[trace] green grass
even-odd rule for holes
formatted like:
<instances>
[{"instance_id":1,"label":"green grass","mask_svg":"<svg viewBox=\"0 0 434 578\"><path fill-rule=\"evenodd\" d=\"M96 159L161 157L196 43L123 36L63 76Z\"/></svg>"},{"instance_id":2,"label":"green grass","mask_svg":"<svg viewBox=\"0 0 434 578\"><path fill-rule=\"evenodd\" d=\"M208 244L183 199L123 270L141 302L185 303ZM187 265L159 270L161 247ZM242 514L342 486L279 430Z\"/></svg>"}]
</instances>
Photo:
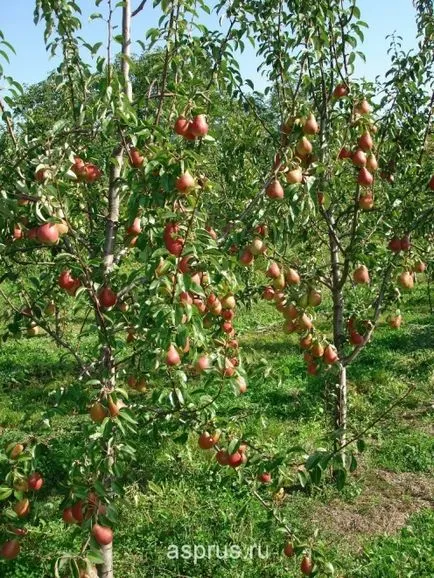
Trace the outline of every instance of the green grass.
<instances>
[{"instance_id":1,"label":"green grass","mask_svg":"<svg viewBox=\"0 0 434 578\"><path fill-rule=\"evenodd\" d=\"M277 510L299 534L308 538L319 528L315 545L335 567L337 576L359 578L434 577L434 513L429 510L433 471L432 400L434 377L434 330L422 287L412 296L402 329L396 332L383 325L376 334L374 344L363 352L349 372L350 430L354 434L379 415L412 385L416 386L400 405L372 428L366 438L367 450L359 459L359 467L341 493L329 483L305 492L293 486L292 470L283 471L282 484L289 487L285 499L276 502ZM281 553L284 536L250 491L249 473L219 468L209 454L198 450L193 435L187 443L177 443L168 437L155 439L139 431L137 468L129 474L125 497L119 503L119 523L116 530L115 553L116 575L120 578L172 577L255 578L259 576L274 578L299 576L298 561L285 559ZM81 542L79 528L64 528L60 520L58 486L66 483L70 462L81 459L83 451L81 436L85 399L75 376L73 363L43 337L8 342L0 348L0 429L3 444L27 438L37 428L41 447L39 463L47 481L35 506L40 522L33 525L25 540L22 555L13 563L0 562L1 578L53 578L53 558L65 551L77 551ZM251 374L247 395L234 399L232 395L223 396L219 412L233 430L244 429L246 438L259 447L274 447L283 452L297 444L311 451L323 445L331 427L324 399L325 377L307 377L295 337L282 334L280 317L269 305L259 304L251 311L242 311L237 320ZM260 546L268 558L228 559L168 559L169 545L216 545L222 551L231 545ZM49 429L40 429L43 414L58 404L57 391L67 387L70 393L62 415L54 415ZM242 424L232 420L234 407L245 415ZM395 510L400 514L403 523L389 524ZM259 487L260 494L268 500L271 490ZM403 486L401 475L411 476L409 484ZM239 484L239 476L245 476L247 483Z\"/></svg>"}]
</instances>

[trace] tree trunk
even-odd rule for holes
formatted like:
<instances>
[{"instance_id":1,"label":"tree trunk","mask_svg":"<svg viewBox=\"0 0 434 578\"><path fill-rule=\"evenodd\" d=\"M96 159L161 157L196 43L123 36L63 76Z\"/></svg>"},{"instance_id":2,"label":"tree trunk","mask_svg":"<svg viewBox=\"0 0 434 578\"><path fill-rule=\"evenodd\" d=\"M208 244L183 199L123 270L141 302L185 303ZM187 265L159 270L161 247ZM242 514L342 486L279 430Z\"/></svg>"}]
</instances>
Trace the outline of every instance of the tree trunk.
<instances>
[{"instance_id":1,"label":"tree trunk","mask_svg":"<svg viewBox=\"0 0 434 578\"><path fill-rule=\"evenodd\" d=\"M99 578L113 578L114 575L113 570L113 543L108 544L108 545L100 547L101 554L104 560L104 564L98 565L98 574Z\"/></svg>"},{"instance_id":2,"label":"tree trunk","mask_svg":"<svg viewBox=\"0 0 434 578\"><path fill-rule=\"evenodd\" d=\"M332 287L333 309L333 333L334 343L341 361L344 357L344 353L343 349L345 340L344 305L342 287L340 255L339 247L334 236L330 233L329 238L331 258ZM336 385L335 406L335 426L339 433L336 442L336 449L340 447L345 443L347 422L347 391L346 368L341 362L339 365L339 381ZM334 226L333 220L331 219L332 226Z\"/></svg>"},{"instance_id":3,"label":"tree trunk","mask_svg":"<svg viewBox=\"0 0 434 578\"><path fill-rule=\"evenodd\" d=\"M114 159L110 172L108 199L108 213L106 221L106 230L104 250L104 272L105 276L109 275L114 265L116 236L118 225L120 206L120 178L122 170L124 151L124 143L120 143L113 153ZM131 104L132 101L132 85L130 75L130 66L129 62L131 46L131 0L124 0L122 8L122 32L123 36L121 68L124 82L123 92ZM113 543L105 546L101 546L100 551L104 562L98 566L98 578L114 578L113 561ZM110 349L105 356L105 366L108 371L110 391L114 389L116 384L116 378L113 354ZM113 456L108 448L108 461L113 465Z\"/></svg>"}]
</instances>

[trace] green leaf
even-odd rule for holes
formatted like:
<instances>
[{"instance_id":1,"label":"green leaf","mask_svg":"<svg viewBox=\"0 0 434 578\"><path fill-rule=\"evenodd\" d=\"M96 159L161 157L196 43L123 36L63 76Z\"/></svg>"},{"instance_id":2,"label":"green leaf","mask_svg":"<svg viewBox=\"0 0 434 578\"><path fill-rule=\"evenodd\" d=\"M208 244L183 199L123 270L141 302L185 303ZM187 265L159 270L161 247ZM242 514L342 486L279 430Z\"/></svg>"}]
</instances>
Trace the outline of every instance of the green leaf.
<instances>
[{"instance_id":1,"label":"green leaf","mask_svg":"<svg viewBox=\"0 0 434 578\"><path fill-rule=\"evenodd\" d=\"M5 486L1 486L3 487L0 487L0 501L6 500L6 499L12 495L13 491L11 488Z\"/></svg>"}]
</instances>

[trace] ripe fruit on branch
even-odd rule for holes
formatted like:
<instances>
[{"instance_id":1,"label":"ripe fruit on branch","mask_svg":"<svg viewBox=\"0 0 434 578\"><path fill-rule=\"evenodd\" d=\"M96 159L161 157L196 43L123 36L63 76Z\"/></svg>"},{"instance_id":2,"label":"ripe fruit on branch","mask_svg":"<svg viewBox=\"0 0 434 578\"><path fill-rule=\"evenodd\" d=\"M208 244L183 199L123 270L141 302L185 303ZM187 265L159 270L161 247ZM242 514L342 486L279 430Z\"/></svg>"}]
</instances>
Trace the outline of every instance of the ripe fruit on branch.
<instances>
[{"instance_id":1,"label":"ripe fruit on branch","mask_svg":"<svg viewBox=\"0 0 434 578\"><path fill-rule=\"evenodd\" d=\"M345 84L341 83L336 86L333 93L333 96L338 99L347 96L349 92L349 87Z\"/></svg>"},{"instance_id":2,"label":"ripe fruit on branch","mask_svg":"<svg viewBox=\"0 0 434 578\"><path fill-rule=\"evenodd\" d=\"M115 305L117 301L117 296L109 286L103 286L98 293L98 298L100 306L107 309Z\"/></svg>"},{"instance_id":3,"label":"ripe fruit on branch","mask_svg":"<svg viewBox=\"0 0 434 578\"><path fill-rule=\"evenodd\" d=\"M37 239L43 244L48 245L52 245L56 244L59 240L59 232L56 224L52 223L46 223L37 228Z\"/></svg>"},{"instance_id":4,"label":"ripe fruit on branch","mask_svg":"<svg viewBox=\"0 0 434 578\"><path fill-rule=\"evenodd\" d=\"M389 240L388 247L392 252L396 253L399 253L401 250L401 240L396 236Z\"/></svg>"},{"instance_id":5,"label":"ripe fruit on branch","mask_svg":"<svg viewBox=\"0 0 434 578\"><path fill-rule=\"evenodd\" d=\"M288 542L285 546L283 551L285 556L290 557L294 556L295 552L295 550L293 544L290 542Z\"/></svg>"},{"instance_id":6,"label":"ripe fruit on branch","mask_svg":"<svg viewBox=\"0 0 434 578\"><path fill-rule=\"evenodd\" d=\"M189 126L188 132L195 137L203 137L207 135L209 128L204 114L200 114L195 116Z\"/></svg>"},{"instance_id":7,"label":"ripe fruit on branch","mask_svg":"<svg viewBox=\"0 0 434 578\"><path fill-rule=\"evenodd\" d=\"M374 201L372 193L369 191L364 194L361 195L359 199L359 207L363 210L367 210L367 211L372 209L374 205Z\"/></svg>"},{"instance_id":8,"label":"ripe fruit on branch","mask_svg":"<svg viewBox=\"0 0 434 578\"><path fill-rule=\"evenodd\" d=\"M430 180L428 185L431 190L434 190L434 175L433 175Z\"/></svg>"},{"instance_id":9,"label":"ripe fruit on branch","mask_svg":"<svg viewBox=\"0 0 434 578\"><path fill-rule=\"evenodd\" d=\"M174 128L175 133L181 136L186 136L189 128L190 123L185 117L181 115L177 119L175 123Z\"/></svg>"},{"instance_id":10,"label":"ripe fruit on branch","mask_svg":"<svg viewBox=\"0 0 434 578\"><path fill-rule=\"evenodd\" d=\"M209 369L209 357L206 355L201 355L197 360L194 366L195 369L197 373L201 373Z\"/></svg>"},{"instance_id":11,"label":"ripe fruit on branch","mask_svg":"<svg viewBox=\"0 0 434 578\"><path fill-rule=\"evenodd\" d=\"M358 346L358 345L362 345L364 342L364 337L356 331L351 331L350 334L350 339L349 339L351 344Z\"/></svg>"},{"instance_id":12,"label":"ripe fruit on branch","mask_svg":"<svg viewBox=\"0 0 434 578\"><path fill-rule=\"evenodd\" d=\"M63 521L67 524L73 524L77 523L77 521L74 517L72 513L72 508L70 507L68 507L63 510L62 517Z\"/></svg>"},{"instance_id":13,"label":"ripe fruit on branch","mask_svg":"<svg viewBox=\"0 0 434 578\"><path fill-rule=\"evenodd\" d=\"M423 261L419 260L414 263L413 268L414 271L419 273L423 273L426 269L426 265Z\"/></svg>"},{"instance_id":14,"label":"ripe fruit on branch","mask_svg":"<svg viewBox=\"0 0 434 578\"><path fill-rule=\"evenodd\" d=\"M298 309L297 309L293 303L290 303L287 307L286 306L284 311L283 311L285 318L289 319L294 320L298 317L299 313Z\"/></svg>"},{"instance_id":15,"label":"ripe fruit on branch","mask_svg":"<svg viewBox=\"0 0 434 578\"><path fill-rule=\"evenodd\" d=\"M25 498L20 500L14 505L13 509L17 515L19 517L23 517L27 516L30 510L30 503L28 499Z\"/></svg>"},{"instance_id":16,"label":"ripe fruit on branch","mask_svg":"<svg viewBox=\"0 0 434 578\"><path fill-rule=\"evenodd\" d=\"M232 321L235 315L234 310L230 309L226 309L222 311L222 316L225 321Z\"/></svg>"},{"instance_id":17,"label":"ripe fruit on branch","mask_svg":"<svg viewBox=\"0 0 434 578\"><path fill-rule=\"evenodd\" d=\"M107 417L108 413L107 409L99 402L95 402L91 407L89 412L90 414L91 419L96 423L102 423L103 420Z\"/></svg>"},{"instance_id":18,"label":"ripe fruit on branch","mask_svg":"<svg viewBox=\"0 0 434 578\"><path fill-rule=\"evenodd\" d=\"M128 226L127 230L127 234L132 236L139 235L141 232L141 222L140 217L136 217L131 225Z\"/></svg>"},{"instance_id":19,"label":"ripe fruit on branch","mask_svg":"<svg viewBox=\"0 0 434 578\"><path fill-rule=\"evenodd\" d=\"M410 240L408 234L401 239L401 250L403 251L407 251L410 249L411 245Z\"/></svg>"},{"instance_id":20,"label":"ripe fruit on branch","mask_svg":"<svg viewBox=\"0 0 434 578\"><path fill-rule=\"evenodd\" d=\"M314 358L318 358L323 357L324 353L324 348L321 343L317 341L312 344L312 346L310 350L311 353Z\"/></svg>"},{"instance_id":21,"label":"ripe fruit on branch","mask_svg":"<svg viewBox=\"0 0 434 578\"><path fill-rule=\"evenodd\" d=\"M334 364L338 359L338 355L336 349L333 345L329 344L325 348L324 352L323 357L325 363L328 364Z\"/></svg>"},{"instance_id":22,"label":"ripe fruit on branch","mask_svg":"<svg viewBox=\"0 0 434 578\"><path fill-rule=\"evenodd\" d=\"M285 276L286 282L290 285L296 285L300 284L300 276L297 271L291 268L290 268L286 271Z\"/></svg>"},{"instance_id":23,"label":"ripe fruit on branch","mask_svg":"<svg viewBox=\"0 0 434 578\"><path fill-rule=\"evenodd\" d=\"M274 297L275 292L273 288L269 286L270 287L265 287L262 294L263 299L264 299L268 301L272 301Z\"/></svg>"},{"instance_id":24,"label":"ripe fruit on branch","mask_svg":"<svg viewBox=\"0 0 434 578\"><path fill-rule=\"evenodd\" d=\"M320 292L316 290L313 289L309 292L308 297L308 302L309 306L314 307L316 307L320 305L322 301L322 296Z\"/></svg>"},{"instance_id":25,"label":"ripe fruit on branch","mask_svg":"<svg viewBox=\"0 0 434 578\"><path fill-rule=\"evenodd\" d=\"M276 178L275 180L271 181L266 188L266 192L267 196L271 199L283 199L284 197L284 191L280 183Z\"/></svg>"},{"instance_id":26,"label":"ripe fruit on branch","mask_svg":"<svg viewBox=\"0 0 434 578\"><path fill-rule=\"evenodd\" d=\"M222 466L227 466L229 461L229 455L226 450L219 450L216 454L216 461Z\"/></svg>"},{"instance_id":27,"label":"ripe fruit on branch","mask_svg":"<svg viewBox=\"0 0 434 578\"><path fill-rule=\"evenodd\" d=\"M344 147L342 147L339 153L338 157L341 161L342 160L353 157L351 152L348 148Z\"/></svg>"},{"instance_id":28,"label":"ripe fruit on branch","mask_svg":"<svg viewBox=\"0 0 434 578\"><path fill-rule=\"evenodd\" d=\"M301 563L300 568L301 572L305 575L311 575L313 570L313 563L311 559L307 556L304 556Z\"/></svg>"},{"instance_id":29,"label":"ripe fruit on branch","mask_svg":"<svg viewBox=\"0 0 434 578\"><path fill-rule=\"evenodd\" d=\"M267 275L272 278L275 279L281 276L281 271L277 263L273 262L274 263L271 263L267 270Z\"/></svg>"},{"instance_id":30,"label":"ripe fruit on branch","mask_svg":"<svg viewBox=\"0 0 434 578\"><path fill-rule=\"evenodd\" d=\"M312 344L312 335L310 334L307 335L301 338L299 342L300 348L305 350L310 349L310 348Z\"/></svg>"},{"instance_id":31,"label":"ripe fruit on branch","mask_svg":"<svg viewBox=\"0 0 434 578\"><path fill-rule=\"evenodd\" d=\"M263 240L258 238L257 238L252 241L253 242L249 245L249 249L251 253L255 256L257 256L265 252L266 250L266 246Z\"/></svg>"},{"instance_id":32,"label":"ripe fruit on branch","mask_svg":"<svg viewBox=\"0 0 434 578\"><path fill-rule=\"evenodd\" d=\"M242 455L239 451L235 452L235 453L228 455L228 465L233 468L237 468L241 465L243 460Z\"/></svg>"},{"instance_id":33,"label":"ripe fruit on branch","mask_svg":"<svg viewBox=\"0 0 434 578\"><path fill-rule=\"evenodd\" d=\"M361 264L353 273L353 277L354 283L359 284L368 284L370 281L369 272L366 266L362 265Z\"/></svg>"},{"instance_id":34,"label":"ripe fruit on branch","mask_svg":"<svg viewBox=\"0 0 434 578\"><path fill-rule=\"evenodd\" d=\"M129 150L129 161L132 167L135 168L141 168L143 165L145 160L138 149L132 146Z\"/></svg>"},{"instance_id":35,"label":"ripe fruit on branch","mask_svg":"<svg viewBox=\"0 0 434 578\"><path fill-rule=\"evenodd\" d=\"M82 523L84 519L83 506L83 501L79 500L71 507L71 511L72 515L76 521L76 522L80 524Z\"/></svg>"},{"instance_id":36,"label":"ripe fruit on branch","mask_svg":"<svg viewBox=\"0 0 434 578\"><path fill-rule=\"evenodd\" d=\"M108 411L111 417L117 417L119 414L122 408L126 406L124 402L120 399L119 399L115 402L109 394L107 402Z\"/></svg>"},{"instance_id":37,"label":"ripe fruit on branch","mask_svg":"<svg viewBox=\"0 0 434 578\"><path fill-rule=\"evenodd\" d=\"M358 103L355 108L356 113L360 114L361 115L367 114L371 111L371 107L366 99L364 99Z\"/></svg>"},{"instance_id":38,"label":"ripe fruit on branch","mask_svg":"<svg viewBox=\"0 0 434 578\"><path fill-rule=\"evenodd\" d=\"M228 294L222 298L221 303L223 308L226 309L235 309L236 305L236 301L234 295L232 294Z\"/></svg>"},{"instance_id":39,"label":"ripe fruit on branch","mask_svg":"<svg viewBox=\"0 0 434 578\"><path fill-rule=\"evenodd\" d=\"M22 454L24 450L24 446L21 444L15 444L11 450L9 454L9 457L12 459L16 459Z\"/></svg>"},{"instance_id":40,"label":"ripe fruit on branch","mask_svg":"<svg viewBox=\"0 0 434 578\"><path fill-rule=\"evenodd\" d=\"M369 132L367 131L361 135L358 140L359 147L364 150L371 150L373 146L373 141L371 136Z\"/></svg>"},{"instance_id":41,"label":"ripe fruit on branch","mask_svg":"<svg viewBox=\"0 0 434 578\"><path fill-rule=\"evenodd\" d=\"M192 175L187 171L178 177L176 181L175 186L177 190L183 193L187 192L195 186L195 181Z\"/></svg>"},{"instance_id":42,"label":"ripe fruit on branch","mask_svg":"<svg viewBox=\"0 0 434 578\"><path fill-rule=\"evenodd\" d=\"M176 366L180 364L181 360L178 352L174 344L171 344L168 349L166 356L166 362L168 366Z\"/></svg>"},{"instance_id":43,"label":"ripe fruit on branch","mask_svg":"<svg viewBox=\"0 0 434 578\"><path fill-rule=\"evenodd\" d=\"M362 186L363 187L369 187L372 185L374 178L373 180L373 175L364 167L360 169L358 176L358 184Z\"/></svg>"},{"instance_id":44,"label":"ripe fruit on branch","mask_svg":"<svg viewBox=\"0 0 434 578\"><path fill-rule=\"evenodd\" d=\"M46 168L43 167L43 168L38 169L35 173L35 180L40 183L42 183L49 178L50 174L50 171Z\"/></svg>"},{"instance_id":45,"label":"ripe fruit on branch","mask_svg":"<svg viewBox=\"0 0 434 578\"><path fill-rule=\"evenodd\" d=\"M98 524L94 524L92 528L92 533L96 541L101 545L107 545L113 542L113 532L111 528Z\"/></svg>"},{"instance_id":46,"label":"ripe fruit on branch","mask_svg":"<svg viewBox=\"0 0 434 578\"><path fill-rule=\"evenodd\" d=\"M304 312L298 320L298 327L301 331L308 330L312 329L313 327L312 319L305 313Z\"/></svg>"},{"instance_id":47,"label":"ripe fruit on branch","mask_svg":"<svg viewBox=\"0 0 434 578\"><path fill-rule=\"evenodd\" d=\"M412 274L408 271L403 271L398 277L398 281L402 288L405 289L412 289L414 286L414 279Z\"/></svg>"},{"instance_id":48,"label":"ripe fruit on branch","mask_svg":"<svg viewBox=\"0 0 434 578\"><path fill-rule=\"evenodd\" d=\"M86 167L86 176L85 178L87 183L93 183L101 177L102 173L100 169L95 165L91 163L87 163L85 169Z\"/></svg>"},{"instance_id":49,"label":"ripe fruit on branch","mask_svg":"<svg viewBox=\"0 0 434 578\"><path fill-rule=\"evenodd\" d=\"M296 151L302 158L312 153L313 147L311 143L306 137L302 137L298 142L296 146Z\"/></svg>"},{"instance_id":50,"label":"ripe fruit on branch","mask_svg":"<svg viewBox=\"0 0 434 578\"><path fill-rule=\"evenodd\" d=\"M314 115L310 114L307 118L303 126L303 130L304 134L311 135L313 135L319 132L319 127Z\"/></svg>"},{"instance_id":51,"label":"ripe fruit on branch","mask_svg":"<svg viewBox=\"0 0 434 578\"><path fill-rule=\"evenodd\" d=\"M367 158L366 154L363 150L359 149L357 149L351 156L353 164L358 167L360 167L360 168L365 166L367 162Z\"/></svg>"},{"instance_id":52,"label":"ripe fruit on branch","mask_svg":"<svg viewBox=\"0 0 434 578\"><path fill-rule=\"evenodd\" d=\"M77 280L72 276L70 271L66 270L61 272L58 279L58 283L59 287L63 289L68 291L73 289L75 286L77 282Z\"/></svg>"},{"instance_id":53,"label":"ripe fruit on branch","mask_svg":"<svg viewBox=\"0 0 434 578\"><path fill-rule=\"evenodd\" d=\"M274 289L277 291L281 291L285 288L286 284L285 278L283 274L281 274L278 278L274 279L273 284Z\"/></svg>"},{"instance_id":54,"label":"ripe fruit on branch","mask_svg":"<svg viewBox=\"0 0 434 578\"><path fill-rule=\"evenodd\" d=\"M242 265L248 266L252 264L254 260L254 256L249 249L244 249L241 254L239 260Z\"/></svg>"},{"instance_id":55,"label":"ripe fruit on branch","mask_svg":"<svg viewBox=\"0 0 434 578\"><path fill-rule=\"evenodd\" d=\"M299 167L296 168L291 170L286 173L286 179L289 184L297 184L301 183L303 179L303 176L302 169Z\"/></svg>"},{"instance_id":56,"label":"ripe fruit on branch","mask_svg":"<svg viewBox=\"0 0 434 578\"><path fill-rule=\"evenodd\" d=\"M1 546L0 551L0 556L8 560L12 560L16 558L19 554L21 549L18 540L14 539L6 542Z\"/></svg>"},{"instance_id":57,"label":"ripe fruit on branch","mask_svg":"<svg viewBox=\"0 0 434 578\"><path fill-rule=\"evenodd\" d=\"M211 434L208 432L204 432L199 436L198 443L199 447L204 450L208 450L214 447L218 442L220 438L220 432L218 431L213 434Z\"/></svg>"},{"instance_id":58,"label":"ripe fruit on branch","mask_svg":"<svg viewBox=\"0 0 434 578\"><path fill-rule=\"evenodd\" d=\"M378 168L378 163L376 158L374 154L373 153L368 156L366 164L366 168L372 173L376 171Z\"/></svg>"},{"instance_id":59,"label":"ripe fruit on branch","mask_svg":"<svg viewBox=\"0 0 434 578\"><path fill-rule=\"evenodd\" d=\"M35 472L31 473L28 479L28 484L31 489L35 491L39 491L42 487L44 483L44 480L42 476L39 472Z\"/></svg>"}]
</instances>

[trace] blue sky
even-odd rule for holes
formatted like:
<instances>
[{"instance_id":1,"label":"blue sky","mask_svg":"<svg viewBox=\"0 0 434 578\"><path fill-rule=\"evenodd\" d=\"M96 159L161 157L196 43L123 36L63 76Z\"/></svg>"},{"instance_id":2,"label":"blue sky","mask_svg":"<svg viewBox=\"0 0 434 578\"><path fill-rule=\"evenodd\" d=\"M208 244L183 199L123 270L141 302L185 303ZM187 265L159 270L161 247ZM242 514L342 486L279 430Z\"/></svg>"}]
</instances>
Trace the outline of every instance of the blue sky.
<instances>
[{"instance_id":1,"label":"blue sky","mask_svg":"<svg viewBox=\"0 0 434 578\"><path fill-rule=\"evenodd\" d=\"M362 49L367 59L366 64L359 63L356 71L358 76L365 76L372 81L376 75L382 75L388 68L387 46L386 35L395 32L403 37L403 49L415 47L416 40L415 12L411 0L357 0L362 13L362 17L369 25L365 35L365 42ZM17 55L11 55L10 65L5 64L5 72L21 83L32 83L43 79L56 65L56 60L50 59L44 48L42 25L36 27L33 22L33 0L19 0L14 2L3 2L0 27L6 38L15 48ZM89 21L89 15L99 10L104 11L106 2L102 3L100 9L95 9L94 0L76 0L83 12L83 25L82 36L91 43L106 40L105 22L98 20ZM243 76L253 80L257 89L264 89L264 81L256 71L258 62L252 49L248 49L240 58L240 64ZM133 39L144 39L145 31L151 26L156 26L157 17L150 0L149 5L134 19L133 26L134 30ZM214 28L218 26L217 20L214 16L205 23ZM132 51L140 52L140 47L136 44ZM136 0L135 5L140 1Z\"/></svg>"}]
</instances>

